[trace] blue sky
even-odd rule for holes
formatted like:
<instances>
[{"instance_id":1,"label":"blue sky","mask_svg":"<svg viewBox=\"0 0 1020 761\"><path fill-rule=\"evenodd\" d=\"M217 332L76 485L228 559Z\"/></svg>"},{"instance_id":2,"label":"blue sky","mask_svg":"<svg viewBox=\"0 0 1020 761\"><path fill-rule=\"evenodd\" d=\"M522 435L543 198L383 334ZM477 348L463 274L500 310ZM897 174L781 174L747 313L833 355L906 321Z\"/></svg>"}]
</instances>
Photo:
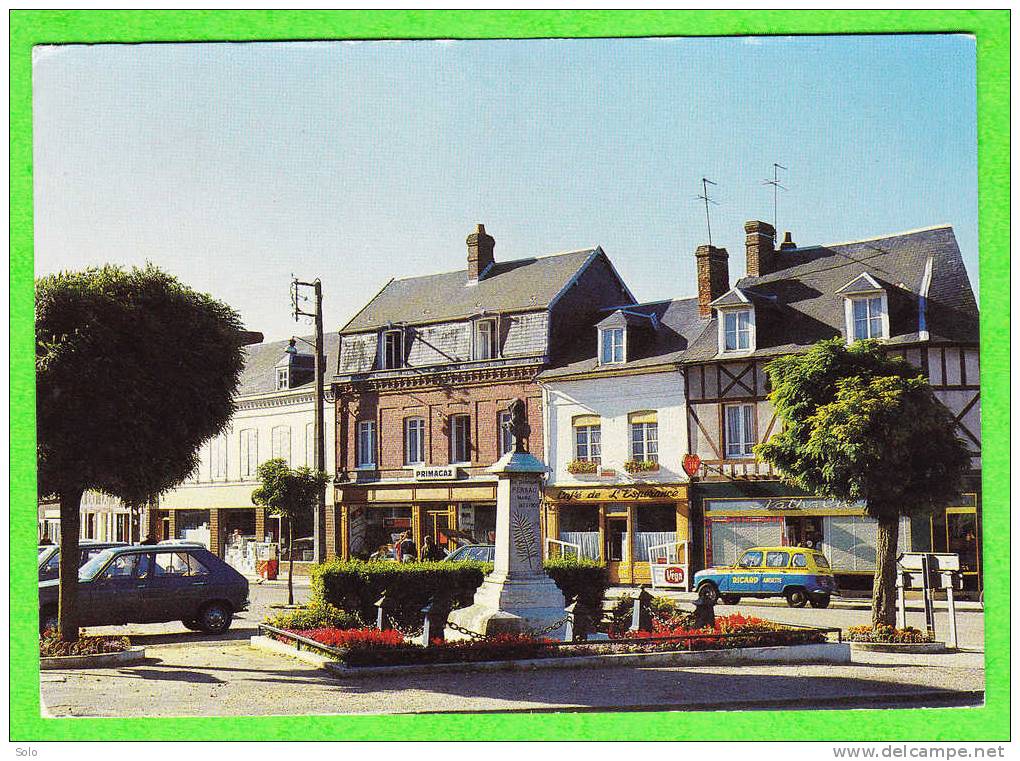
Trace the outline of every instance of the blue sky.
<instances>
[{"instance_id":1,"label":"blue sky","mask_svg":"<svg viewBox=\"0 0 1020 761\"><path fill-rule=\"evenodd\" d=\"M36 271L42 273L108 262L137 265L149 260L236 307L248 326L274 340L309 331L290 317L289 276L324 280L326 330L336 330L389 279L464 268L466 235L481 221L496 240L496 258L508 260L601 244L639 300L693 295L694 249L706 240L704 208L696 199L703 175L717 182L712 218L713 244L729 248L732 280L743 274L743 221L772 218L771 190L762 184L775 161L785 165L778 223L801 245L846 241L942 223L953 224L975 288L977 284L977 205L975 45L966 35L927 36L65 46L35 49L34 82Z\"/></svg>"}]
</instances>

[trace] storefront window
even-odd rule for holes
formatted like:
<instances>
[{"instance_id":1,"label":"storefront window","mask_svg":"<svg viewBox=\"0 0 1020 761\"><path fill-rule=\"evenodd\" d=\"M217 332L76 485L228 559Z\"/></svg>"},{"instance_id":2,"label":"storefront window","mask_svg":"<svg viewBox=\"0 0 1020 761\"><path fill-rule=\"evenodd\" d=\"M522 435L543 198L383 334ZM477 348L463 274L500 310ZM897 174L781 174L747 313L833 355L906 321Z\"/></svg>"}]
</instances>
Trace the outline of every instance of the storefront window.
<instances>
[{"instance_id":1,"label":"storefront window","mask_svg":"<svg viewBox=\"0 0 1020 761\"><path fill-rule=\"evenodd\" d=\"M947 542L948 552L958 554L960 561L961 572L976 572L978 568L978 553L976 513L947 513L946 518L947 524Z\"/></svg>"},{"instance_id":2,"label":"storefront window","mask_svg":"<svg viewBox=\"0 0 1020 761\"><path fill-rule=\"evenodd\" d=\"M660 545L675 543L677 539L676 530L676 510L674 505L668 504L638 504L633 508L634 520L634 558L636 562L655 562L649 552L650 548ZM660 548L658 555L663 555Z\"/></svg>"},{"instance_id":3,"label":"storefront window","mask_svg":"<svg viewBox=\"0 0 1020 761\"><path fill-rule=\"evenodd\" d=\"M495 543L496 519L496 507L494 504L486 505L476 505L474 507L474 523L473 534L478 542L483 543Z\"/></svg>"},{"instance_id":4,"label":"storefront window","mask_svg":"<svg viewBox=\"0 0 1020 761\"><path fill-rule=\"evenodd\" d=\"M600 559L599 542L599 513L597 505L570 505L560 507L559 516L560 540L579 545L581 549L580 555L587 558Z\"/></svg>"},{"instance_id":5,"label":"storefront window","mask_svg":"<svg viewBox=\"0 0 1020 761\"><path fill-rule=\"evenodd\" d=\"M411 506L377 507L373 506L365 509L358 517L358 532L362 539L360 543L362 552L379 553L384 557L388 556L392 545L401 534L411 530L412 523L411 519L412 511ZM352 526L352 552L354 543L354 531Z\"/></svg>"}]
</instances>

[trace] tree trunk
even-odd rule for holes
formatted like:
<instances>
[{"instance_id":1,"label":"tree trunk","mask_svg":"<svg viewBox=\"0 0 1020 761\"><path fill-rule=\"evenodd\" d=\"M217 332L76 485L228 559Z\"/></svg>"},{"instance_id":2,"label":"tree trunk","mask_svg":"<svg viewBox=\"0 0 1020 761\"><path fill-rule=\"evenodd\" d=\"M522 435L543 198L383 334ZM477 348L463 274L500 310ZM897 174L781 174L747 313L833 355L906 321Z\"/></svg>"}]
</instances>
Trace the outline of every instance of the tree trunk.
<instances>
[{"instance_id":1,"label":"tree trunk","mask_svg":"<svg viewBox=\"0 0 1020 761\"><path fill-rule=\"evenodd\" d=\"M872 626L885 625L895 627L896 617L896 564L899 529L899 516L883 518L878 521L876 562L877 566L874 579L873 594Z\"/></svg>"},{"instance_id":2,"label":"tree trunk","mask_svg":"<svg viewBox=\"0 0 1020 761\"><path fill-rule=\"evenodd\" d=\"M294 605L293 582L293 565L294 561L293 554L293 519L288 519L288 553L289 557L288 576L288 605Z\"/></svg>"},{"instance_id":3,"label":"tree trunk","mask_svg":"<svg viewBox=\"0 0 1020 761\"><path fill-rule=\"evenodd\" d=\"M60 494L60 544L58 605L59 623L58 627L62 638L68 642L76 642L79 637L79 619L77 605L79 559L80 507L83 490L78 489Z\"/></svg>"}]
</instances>

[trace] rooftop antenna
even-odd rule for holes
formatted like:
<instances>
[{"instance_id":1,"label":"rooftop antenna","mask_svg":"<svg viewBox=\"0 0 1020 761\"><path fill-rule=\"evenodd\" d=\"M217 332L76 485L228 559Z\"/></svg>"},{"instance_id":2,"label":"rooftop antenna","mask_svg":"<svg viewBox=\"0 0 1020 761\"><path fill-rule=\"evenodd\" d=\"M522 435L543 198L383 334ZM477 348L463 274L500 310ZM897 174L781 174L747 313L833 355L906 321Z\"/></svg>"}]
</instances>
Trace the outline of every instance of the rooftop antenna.
<instances>
[{"instance_id":1,"label":"rooftop antenna","mask_svg":"<svg viewBox=\"0 0 1020 761\"><path fill-rule=\"evenodd\" d=\"M705 202L706 223L708 236L708 245L711 247L712 243L710 217L710 204L717 205L719 204L709 196L708 185L716 186L718 184L704 177L702 179L703 189L703 193L697 196L696 198Z\"/></svg>"},{"instance_id":2,"label":"rooftop antenna","mask_svg":"<svg viewBox=\"0 0 1020 761\"><path fill-rule=\"evenodd\" d=\"M777 233L779 229L778 224L778 217L777 213L778 207L778 192L780 189L785 190L787 189L778 182L778 170L781 169L788 172L787 168L777 163L773 163L773 179L761 182L765 185L769 185L773 187L773 204L774 208L773 221L773 226Z\"/></svg>"}]
</instances>

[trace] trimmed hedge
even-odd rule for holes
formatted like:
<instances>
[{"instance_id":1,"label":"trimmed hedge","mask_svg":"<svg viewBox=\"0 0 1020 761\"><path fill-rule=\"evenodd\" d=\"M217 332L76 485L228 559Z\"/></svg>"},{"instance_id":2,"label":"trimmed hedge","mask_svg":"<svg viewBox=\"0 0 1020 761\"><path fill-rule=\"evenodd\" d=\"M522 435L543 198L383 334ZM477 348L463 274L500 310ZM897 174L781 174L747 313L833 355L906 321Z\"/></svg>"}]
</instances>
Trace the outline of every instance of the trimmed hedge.
<instances>
[{"instance_id":1,"label":"trimmed hedge","mask_svg":"<svg viewBox=\"0 0 1020 761\"><path fill-rule=\"evenodd\" d=\"M373 623L376 619L375 603L385 592L391 614L398 626L411 627L421 624L421 609L436 595L447 595L456 606L466 606L471 604L474 592L491 569L492 565L473 561L456 563L436 562L397 563L390 561L333 560L313 566L311 572L312 599L334 605L343 610L360 615L366 622Z\"/></svg>"},{"instance_id":2,"label":"trimmed hedge","mask_svg":"<svg viewBox=\"0 0 1020 761\"><path fill-rule=\"evenodd\" d=\"M397 563L388 561L334 560L311 567L312 604L326 603L351 613L356 613L369 622L375 622L376 612L375 603L385 592L393 619L400 627L415 627L422 623L421 609L435 596L446 596L455 607L466 607L472 603L474 594L486 574L492 571L492 564L471 561L454 563L440 562ZM567 558L545 561L544 567L568 600L575 597L579 599L579 612L593 620L601 615L602 600L609 584L606 566L594 560Z\"/></svg>"},{"instance_id":3,"label":"trimmed hedge","mask_svg":"<svg viewBox=\"0 0 1020 761\"><path fill-rule=\"evenodd\" d=\"M313 600L310 604L294 610L281 612L267 619L266 623L281 629L298 630L313 630L326 628L340 630L355 629L363 625L361 620L353 614L321 600Z\"/></svg>"}]
</instances>

